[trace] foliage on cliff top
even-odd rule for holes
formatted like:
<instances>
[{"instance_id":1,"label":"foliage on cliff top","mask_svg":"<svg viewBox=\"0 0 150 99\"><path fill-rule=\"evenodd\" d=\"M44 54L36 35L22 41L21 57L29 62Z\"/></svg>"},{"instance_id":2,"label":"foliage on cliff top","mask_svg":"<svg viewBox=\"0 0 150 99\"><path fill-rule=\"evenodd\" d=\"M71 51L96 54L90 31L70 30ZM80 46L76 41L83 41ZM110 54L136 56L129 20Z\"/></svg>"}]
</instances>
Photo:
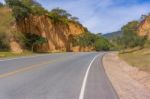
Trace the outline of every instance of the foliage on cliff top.
<instances>
[{"instance_id":1,"label":"foliage on cliff top","mask_svg":"<svg viewBox=\"0 0 150 99\"><path fill-rule=\"evenodd\" d=\"M48 11L44 9L39 3L34 0L5 0L7 6L8 6L12 9L13 13L13 14L17 20L21 19L25 17L26 17L31 14L42 15L46 13Z\"/></svg>"},{"instance_id":2,"label":"foliage on cliff top","mask_svg":"<svg viewBox=\"0 0 150 99\"><path fill-rule=\"evenodd\" d=\"M58 22L66 23L67 25L68 21L72 21L78 23L79 23L78 20L78 18L73 16L65 10L58 8L52 9L50 12L42 7L43 6L36 1L34 0L5 0L7 6L8 6L12 9L13 13L13 14L17 20L24 18L30 15L30 14L37 15L48 15L54 22L55 23L60 23Z\"/></svg>"},{"instance_id":3,"label":"foliage on cliff top","mask_svg":"<svg viewBox=\"0 0 150 99\"><path fill-rule=\"evenodd\" d=\"M78 20L78 18L73 16L65 10L60 8L55 8L51 10L48 14L49 18L53 20L54 23L59 23L60 22L61 23L68 24L68 22L74 22L76 24L77 22L77 24L82 26L83 27Z\"/></svg>"}]
</instances>

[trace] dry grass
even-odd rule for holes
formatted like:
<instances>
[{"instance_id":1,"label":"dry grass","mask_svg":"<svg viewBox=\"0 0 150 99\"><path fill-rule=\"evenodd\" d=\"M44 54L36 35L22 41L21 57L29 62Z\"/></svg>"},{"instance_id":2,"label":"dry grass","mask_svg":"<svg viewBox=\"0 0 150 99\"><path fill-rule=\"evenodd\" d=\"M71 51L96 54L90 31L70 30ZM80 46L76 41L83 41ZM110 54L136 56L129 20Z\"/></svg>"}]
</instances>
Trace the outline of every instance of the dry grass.
<instances>
[{"instance_id":1,"label":"dry grass","mask_svg":"<svg viewBox=\"0 0 150 99\"><path fill-rule=\"evenodd\" d=\"M143 48L145 49L135 51L131 52L133 51L127 53L123 53L119 54L119 56L133 66L135 66L141 69L142 70L150 72L150 48Z\"/></svg>"},{"instance_id":2,"label":"dry grass","mask_svg":"<svg viewBox=\"0 0 150 99\"><path fill-rule=\"evenodd\" d=\"M1 52L0 53L0 58L15 57L22 56L27 56L35 54L29 51L24 51L24 52L20 54L14 53L7 51L3 52L5 51Z\"/></svg>"}]
</instances>

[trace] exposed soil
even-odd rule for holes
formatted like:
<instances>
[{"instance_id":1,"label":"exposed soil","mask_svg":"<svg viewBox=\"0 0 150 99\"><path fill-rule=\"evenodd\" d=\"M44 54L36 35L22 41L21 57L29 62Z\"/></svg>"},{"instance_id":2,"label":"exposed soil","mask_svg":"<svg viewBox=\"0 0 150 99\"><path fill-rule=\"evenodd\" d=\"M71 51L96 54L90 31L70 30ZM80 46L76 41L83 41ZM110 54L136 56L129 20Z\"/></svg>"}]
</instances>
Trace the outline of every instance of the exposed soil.
<instances>
[{"instance_id":1,"label":"exposed soil","mask_svg":"<svg viewBox=\"0 0 150 99\"><path fill-rule=\"evenodd\" d=\"M122 60L118 57L118 53L114 52L110 53L109 53L104 56L103 61L104 67L108 76L117 92L120 98L121 99L150 99L150 74L146 72L142 71L141 72L138 68L134 67L131 66L124 61Z\"/></svg>"}]
</instances>

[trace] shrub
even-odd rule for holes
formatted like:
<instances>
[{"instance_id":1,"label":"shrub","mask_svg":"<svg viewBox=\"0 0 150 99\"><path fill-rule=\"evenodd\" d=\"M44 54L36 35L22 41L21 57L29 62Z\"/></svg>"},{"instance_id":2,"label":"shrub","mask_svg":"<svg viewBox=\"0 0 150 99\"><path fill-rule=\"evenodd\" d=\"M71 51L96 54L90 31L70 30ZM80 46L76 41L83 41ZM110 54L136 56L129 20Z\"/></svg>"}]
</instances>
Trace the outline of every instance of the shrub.
<instances>
[{"instance_id":1,"label":"shrub","mask_svg":"<svg viewBox=\"0 0 150 99\"><path fill-rule=\"evenodd\" d=\"M5 33L0 33L0 50L9 50L9 42L8 41Z\"/></svg>"},{"instance_id":2,"label":"shrub","mask_svg":"<svg viewBox=\"0 0 150 99\"><path fill-rule=\"evenodd\" d=\"M139 25L139 22L137 21L134 21L130 22L126 25L122 27L122 29L123 35L120 37L119 37L115 40L119 47L122 49L132 48L137 47L143 47L147 40L147 36L146 35L143 37L138 35L138 29L137 29Z\"/></svg>"},{"instance_id":3,"label":"shrub","mask_svg":"<svg viewBox=\"0 0 150 99\"><path fill-rule=\"evenodd\" d=\"M26 33L25 36L26 40L25 38L25 44L28 49L34 51L34 49L37 45L41 45L47 42L47 39L38 35L37 35L33 33Z\"/></svg>"},{"instance_id":4,"label":"shrub","mask_svg":"<svg viewBox=\"0 0 150 99\"><path fill-rule=\"evenodd\" d=\"M110 43L107 39L100 37L102 38L98 38L96 41L94 46L95 46L96 51L102 51L100 50L107 51L111 50L112 46L112 44L110 44Z\"/></svg>"},{"instance_id":5,"label":"shrub","mask_svg":"<svg viewBox=\"0 0 150 99\"><path fill-rule=\"evenodd\" d=\"M10 7L12 9L13 13L13 14L17 20L21 19L30 15L31 14L42 15L48 12L48 11L43 8L39 3L34 0L4 0L6 1L6 5Z\"/></svg>"},{"instance_id":6,"label":"shrub","mask_svg":"<svg viewBox=\"0 0 150 99\"><path fill-rule=\"evenodd\" d=\"M95 48L96 51L105 50L106 51L107 50L111 50L111 49L113 46L112 45L108 40L101 36L98 36L94 34L87 32L88 33L83 33L83 34L79 36L74 38L72 42L74 46L78 46L77 45L84 47L91 47Z\"/></svg>"}]
</instances>

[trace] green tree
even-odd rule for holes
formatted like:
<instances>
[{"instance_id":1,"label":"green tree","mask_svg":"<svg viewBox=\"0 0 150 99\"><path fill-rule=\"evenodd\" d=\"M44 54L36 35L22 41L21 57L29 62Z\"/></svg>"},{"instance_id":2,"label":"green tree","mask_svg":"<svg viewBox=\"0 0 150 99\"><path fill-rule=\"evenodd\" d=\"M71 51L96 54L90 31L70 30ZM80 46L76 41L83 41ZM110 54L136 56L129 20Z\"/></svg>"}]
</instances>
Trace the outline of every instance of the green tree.
<instances>
[{"instance_id":1,"label":"green tree","mask_svg":"<svg viewBox=\"0 0 150 99\"><path fill-rule=\"evenodd\" d=\"M47 42L47 39L38 35L31 33L26 33L25 37L26 37L25 41L27 48L28 48L33 51L34 51L34 48L39 45L41 45Z\"/></svg>"},{"instance_id":2,"label":"green tree","mask_svg":"<svg viewBox=\"0 0 150 99\"><path fill-rule=\"evenodd\" d=\"M48 12L48 11L43 8L39 3L34 0L5 0L7 6L8 6L12 9L13 13L13 14L17 20L27 17L31 14L42 15Z\"/></svg>"},{"instance_id":3,"label":"green tree","mask_svg":"<svg viewBox=\"0 0 150 99\"><path fill-rule=\"evenodd\" d=\"M0 50L9 50L9 43L5 33L0 33Z\"/></svg>"},{"instance_id":4,"label":"green tree","mask_svg":"<svg viewBox=\"0 0 150 99\"><path fill-rule=\"evenodd\" d=\"M147 39L147 36L142 37L138 35L138 30L139 22L137 21L134 21L130 22L126 25L122 27L123 36L122 37L118 37L116 41L119 46L124 49L129 48L133 48L139 46L139 47L143 47Z\"/></svg>"},{"instance_id":5,"label":"green tree","mask_svg":"<svg viewBox=\"0 0 150 99\"><path fill-rule=\"evenodd\" d=\"M53 20L54 23L62 23L67 24L69 20L69 19L71 16L72 15L65 10L58 8L54 8L56 9L52 9L51 12L48 13L49 17Z\"/></svg>"},{"instance_id":6,"label":"green tree","mask_svg":"<svg viewBox=\"0 0 150 99\"><path fill-rule=\"evenodd\" d=\"M97 39L95 43L95 47L96 51L102 51L100 50L106 51L110 50L112 46L108 40L104 38L101 38Z\"/></svg>"},{"instance_id":7,"label":"green tree","mask_svg":"<svg viewBox=\"0 0 150 99\"><path fill-rule=\"evenodd\" d=\"M124 34L127 33L137 33L137 30L140 23L137 21L134 21L130 22L126 25L121 28L123 29L121 29Z\"/></svg>"},{"instance_id":8,"label":"green tree","mask_svg":"<svg viewBox=\"0 0 150 99\"><path fill-rule=\"evenodd\" d=\"M5 0L7 6L8 6L12 9L13 13L13 14L17 20L18 20L25 17L29 15L30 11L31 12L29 8L23 4L20 0Z\"/></svg>"},{"instance_id":9,"label":"green tree","mask_svg":"<svg viewBox=\"0 0 150 99\"><path fill-rule=\"evenodd\" d=\"M52 9L51 12L52 13L64 18L68 18L67 19L72 16L72 15L65 10L64 9L56 8L54 9Z\"/></svg>"},{"instance_id":10,"label":"green tree","mask_svg":"<svg viewBox=\"0 0 150 99\"><path fill-rule=\"evenodd\" d=\"M97 35L87 32L88 33L84 33L79 36L75 37L72 42L74 46L77 46L78 45L82 47L91 47L96 48L94 49L98 51L105 50L111 50L113 46L112 45L108 40L101 36Z\"/></svg>"},{"instance_id":11,"label":"green tree","mask_svg":"<svg viewBox=\"0 0 150 99\"><path fill-rule=\"evenodd\" d=\"M27 7L30 9L32 14L41 15L42 15L48 12L48 11L43 8L41 4L34 0L22 0L22 3Z\"/></svg>"}]
</instances>

